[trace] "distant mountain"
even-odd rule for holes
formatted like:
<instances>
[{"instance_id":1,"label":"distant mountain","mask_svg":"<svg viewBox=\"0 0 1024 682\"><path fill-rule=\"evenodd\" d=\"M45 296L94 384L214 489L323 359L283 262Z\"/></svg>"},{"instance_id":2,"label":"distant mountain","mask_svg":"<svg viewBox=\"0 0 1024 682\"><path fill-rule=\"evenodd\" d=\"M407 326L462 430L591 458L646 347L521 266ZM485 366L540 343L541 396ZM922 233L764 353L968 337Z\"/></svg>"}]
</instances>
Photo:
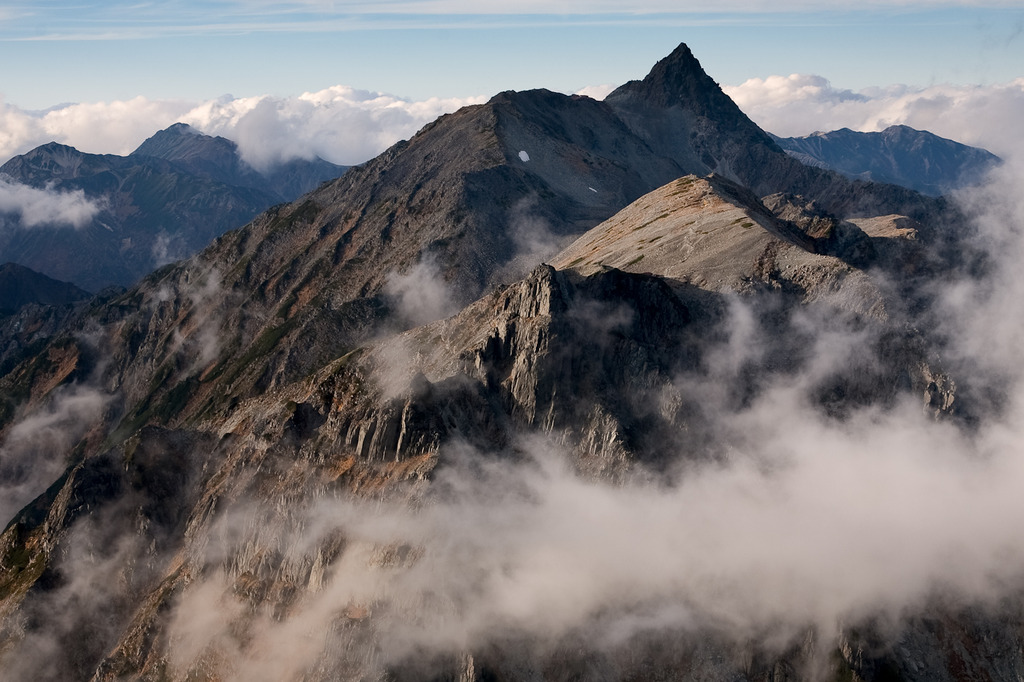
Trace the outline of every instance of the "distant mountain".
<instances>
[{"instance_id":1,"label":"distant mountain","mask_svg":"<svg viewBox=\"0 0 1024 682\"><path fill-rule=\"evenodd\" d=\"M0 315L9 314L29 304L62 305L86 299L91 295L71 283L58 281L14 263L0 264Z\"/></svg>"},{"instance_id":2,"label":"distant mountain","mask_svg":"<svg viewBox=\"0 0 1024 682\"><path fill-rule=\"evenodd\" d=\"M220 136L208 136L183 123L178 123L148 138L129 157L152 157L166 160L196 175L237 187L255 189L282 202L291 201L328 180L339 177L347 167L334 164L317 157L311 160L295 159L277 164L265 170L257 170L242 159L236 143Z\"/></svg>"},{"instance_id":3,"label":"distant mountain","mask_svg":"<svg viewBox=\"0 0 1024 682\"><path fill-rule=\"evenodd\" d=\"M1001 163L1000 159L986 150L966 145L903 125L893 125L880 132L858 132L845 128L830 132L817 132L807 136L784 138L773 136L777 144L793 157L808 165L835 170L851 178L899 185L933 196L939 196L964 187L979 184L987 172Z\"/></svg>"},{"instance_id":4,"label":"distant mountain","mask_svg":"<svg viewBox=\"0 0 1024 682\"><path fill-rule=\"evenodd\" d=\"M0 258L16 262L48 275L94 291L111 284L130 285L159 266L193 254L228 229L238 227L269 206L293 199L346 169L323 161L293 161L266 173L257 172L242 161L234 144L222 138L209 137L180 124L154 135L129 156L85 154L63 144L49 143L12 159L0 167L0 176L11 182L59 193L79 191L100 210L80 228L64 224L25 225L16 213L0 215Z\"/></svg>"}]
</instances>

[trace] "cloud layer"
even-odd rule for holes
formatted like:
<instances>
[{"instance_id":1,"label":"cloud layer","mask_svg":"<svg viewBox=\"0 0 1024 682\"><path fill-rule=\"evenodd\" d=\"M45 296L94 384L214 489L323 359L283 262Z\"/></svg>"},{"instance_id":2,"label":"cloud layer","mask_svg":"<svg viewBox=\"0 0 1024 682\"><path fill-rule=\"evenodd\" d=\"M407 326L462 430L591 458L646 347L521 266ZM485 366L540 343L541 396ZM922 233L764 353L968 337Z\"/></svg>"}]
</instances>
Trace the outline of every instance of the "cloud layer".
<instances>
[{"instance_id":1,"label":"cloud layer","mask_svg":"<svg viewBox=\"0 0 1024 682\"><path fill-rule=\"evenodd\" d=\"M237 142L244 158L255 166L264 167L279 161L317 156L348 166L366 161L400 139L407 138L436 117L469 104L482 102L483 98L408 100L389 95L336 86L286 99L267 96L243 98L226 97L202 102L179 100L153 100L142 97L119 101L62 105L43 112L30 112L0 102L0 159L4 160L53 140L88 153L128 154L154 133L177 122L185 122L207 134L220 135Z\"/></svg>"},{"instance_id":2,"label":"cloud layer","mask_svg":"<svg viewBox=\"0 0 1024 682\"><path fill-rule=\"evenodd\" d=\"M890 125L903 124L965 143L983 147L1005 158L1022 153L1016 129L1024 118L1024 77L1005 84L985 86L939 85L923 88L900 85L856 91L836 88L819 75L794 74L751 79L740 85L723 88L742 110L764 129L781 136L799 136L846 127L858 131L879 131Z\"/></svg>"},{"instance_id":3,"label":"cloud layer","mask_svg":"<svg viewBox=\"0 0 1024 682\"><path fill-rule=\"evenodd\" d=\"M813 0L785 0L777 3L764 0L693 0L682 7L672 0L493 0L484 4L467 0L409 0L383 3L360 0L323 1L319 0L261 0L257 2L234 0L218 3L217 15L211 15L203 5L188 0L165 7L160 5L114 2L85 13L72 8L47 22L39 22L40 9L29 6L19 10L0 10L6 25L0 27L0 35L25 40L118 39L222 33L236 31L265 32L320 32L365 26L368 21L377 27L437 27L438 20L514 16L536 24L548 17L558 17L561 22L593 21L595 16L620 25L642 21L651 14L685 18L709 14L733 13L747 15L829 11ZM1017 6L1015 0L990 0L981 3L968 0L866 0L858 5L860 10L926 10L967 7L993 9Z\"/></svg>"},{"instance_id":4,"label":"cloud layer","mask_svg":"<svg viewBox=\"0 0 1024 682\"><path fill-rule=\"evenodd\" d=\"M43 112L30 112L0 102L0 161L54 140L91 153L128 154L153 133L178 121L188 123L205 133L222 136L237 142L244 158L258 168L284 160L317 156L348 166L368 160L398 140L408 138L427 123L462 106L484 102L485 97L434 98L418 101L339 85L293 97L226 97L205 101L135 99L59 106ZM898 85L855 91L833 87L826 78L809 73L753 79L723 89L761 127L780 136L796 136L845 127L861 131L876 131L895 124L904 124L969 144L982 146L1004 157L1015 155L1018 136L1011 133L1024 117L1024 79L988 86L938 85L924 88ZM615 87L609 84L585 87L577 92L601 99Z\"/></svg>"}]
</instances>

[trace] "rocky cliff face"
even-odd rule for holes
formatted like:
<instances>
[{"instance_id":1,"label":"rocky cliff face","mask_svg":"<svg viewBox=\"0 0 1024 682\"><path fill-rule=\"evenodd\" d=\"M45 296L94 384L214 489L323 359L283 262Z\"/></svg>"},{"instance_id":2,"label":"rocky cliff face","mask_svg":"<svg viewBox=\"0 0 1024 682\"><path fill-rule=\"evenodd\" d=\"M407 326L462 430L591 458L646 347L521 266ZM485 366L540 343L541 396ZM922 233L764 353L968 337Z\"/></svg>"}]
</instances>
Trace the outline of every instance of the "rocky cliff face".
<instances>
[{"instance_id":1,"label":"rocky cliff face","mask_svg":"<svg viewBox=\"0 0 1024 682\"><path fill-rule=\"evenodd\" d=\"M897 624L883 622L890 604L863 586L886 559L863 532L864 552L830 524L831 514L891 500L848 465L848 449L870 458L867 423L933 425L949 441L978 426L968 381L942 362L944 333L921 311L933 295L937 261L946 277L963 263L931 255L957 217L942 202L801 167L757 130L702 72L685 45L606 103L547 92L502 93L487 103L440 118L407 141L293 203L270 210L187 261L165 267L121 295L98 301L75 324L1 377L0 468L12 518L0 537L0 657L6 675L49 679L994 679L1021 668L1019 618L909 598ZM838 456L837 468L817 477L792 477ZM834 493L842 503L819 505L845 478L865 487Z\"/></svg>"}]
</instances>

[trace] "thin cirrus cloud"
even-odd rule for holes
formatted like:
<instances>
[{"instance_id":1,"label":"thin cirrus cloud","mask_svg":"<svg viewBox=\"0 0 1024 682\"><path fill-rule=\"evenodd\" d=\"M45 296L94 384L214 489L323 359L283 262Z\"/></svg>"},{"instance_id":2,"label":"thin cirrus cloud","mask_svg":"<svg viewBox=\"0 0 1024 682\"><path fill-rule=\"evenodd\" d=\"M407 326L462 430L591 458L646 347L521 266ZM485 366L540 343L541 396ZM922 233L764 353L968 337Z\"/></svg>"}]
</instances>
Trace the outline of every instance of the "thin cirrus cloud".
<instances>
[{"instance_id":1,"label":"thin cirrus cloud","mask_svg":"<svg viewBox=\"0 0 1024 682\"><path fill-rule=\"evenodd\" d=\"M682 8L675 0L493 0L484 3L467 0L407 0L375 2L364 0L221 0L209 4L186 0L169 3L116 2L79 9L42 2L29 3L12 10L0 10L0 40L103 40L136 39L157 36L183 36L247 32L316 32L370 29L395 29L455 27L506 26L508 18L531 25L607 22L620 25L649 22L651 15L659 15L659 23L669 19L685 22L749 20L752 15L774 16L805 13L845 15L845 9L833 11L812 0L694 0ZM866 0L858 5L859 11L909 11L954 8L1000 9L1019 6L1019 0Z\"/></svg>"}]
</instances>

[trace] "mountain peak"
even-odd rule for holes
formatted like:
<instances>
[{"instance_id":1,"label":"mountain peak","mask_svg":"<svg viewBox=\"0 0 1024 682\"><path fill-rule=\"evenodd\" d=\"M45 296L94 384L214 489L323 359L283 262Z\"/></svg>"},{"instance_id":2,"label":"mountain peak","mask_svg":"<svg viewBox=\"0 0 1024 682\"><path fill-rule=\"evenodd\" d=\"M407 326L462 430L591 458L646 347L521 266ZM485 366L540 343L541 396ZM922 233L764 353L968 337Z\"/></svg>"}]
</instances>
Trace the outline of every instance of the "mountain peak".
<instances>
[{"instance_id":1,"label":"mountain peak","mask_svg":"<svg viewBox=\"0 0 1024 682\"><path fill-rule=\"evenodd\" d=\"M0 167L0 172L19 182L36 186L44 186L47 182L57 179L70 179L78 176L87 155L73 147L53 141L10 159ZM106 163L109 157L93 155L100 163Z\"/></svg>"},{"instance_id":2,"label":"mountain peak","mask_svg":"<svg viewBox=\"0 0 1024 682\"><path fill-rule=\"evenodd\" d=\"M201 134L199 131L190 125L182 122L177 122L168 127L164 132L171 132L179 134Z\"/></svg>"},{"instance_id":3,"label":"mountain peak","mask_svg":"<svg viewBox=\"0 0 1024 682\"><path fill-rule=\"evenodd\" d=\"M201 157L211 159L216 158L223 162L235 156L237 147L235 143L222 137L209 136L187 124L179 122L151 136L132 152L131 156L146 155L173 161L178 161Z\"/></svg>"},{"instance_id":4,"label":"mountain peak","mask_svg":"<svg viewBox=\"0 0 1024 682\"><path fill-rule=\"evenodd\" d=\"M80 151L74 147L54 141L39 146L27 152L21 156L25 158L42 158L44 157L65 159L71 157L77 157L83 155Z\"/></svg>"},{"instance_id":5,"label":"mountain peak","mask_svg":"<svg viewBox=\"0 0 1024 682\"><path fill-rule=\"evenodd\" d=\"M165 138L169 139L178 138L188 138L193 136L204 137L211 137L188 124L181 122L177 122L165 129L159 131L152 135L146 142L155 139Z\"/></svg>"},{"instance_id":6,"label":"mountain peak","mask_svg":"<svg viewBox=\"0 0 1024 682\"><path fill-rule=\"evenodd\" d=\"M721 111L726 102L734 108L734 104L721 90L718 84L708 76L686 43L681 43L675 50L656 64L642 81L630 81L611 93L605 101L613 101L629 96L640 97L652 105L663 108L684 103L698 114L706 115Z\"/></svg>"}]
</instances>

